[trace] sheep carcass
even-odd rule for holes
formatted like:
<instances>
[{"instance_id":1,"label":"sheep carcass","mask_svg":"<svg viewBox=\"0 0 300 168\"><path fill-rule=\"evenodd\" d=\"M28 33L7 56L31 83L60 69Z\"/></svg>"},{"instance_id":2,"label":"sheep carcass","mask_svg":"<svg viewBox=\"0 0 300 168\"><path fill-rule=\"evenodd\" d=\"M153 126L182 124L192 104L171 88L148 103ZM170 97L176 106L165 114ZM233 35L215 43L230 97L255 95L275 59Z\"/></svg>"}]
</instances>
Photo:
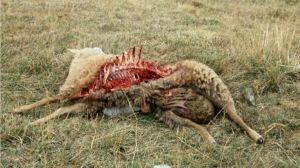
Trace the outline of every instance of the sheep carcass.
<instances>
[{"instance_id":1,"label":"sheep carcass","mask_svg":"<svg viewBox=\"0 0 300 168\"><path fill-rule=\"evenodd\" d=\"M63 107L46 117L30 123L30 125L35 125L63 115L79 113L95 112L106 108L119 107L136 106L140 108L143 113L155 112L157 117L171 127L180 126L189 126L199 131L204 140L216 145L216 141L211 137L206 128L196 123L204 123L212 119L215 113L214 105L224 110L233 121L244 129L254 141L260 144L264 141L263 137L246 125L243 121L237 114L232 97L226 86L214 71L204 64L194 61L181 61L174 65L155 66L155 62L145 61L140 58L143 46L142 44L138 57L135 59L135 47L131 47L128 52L124 51L122 56L107 55L94 49L70 50L71 52L76 53L70 67L69 74L58 95L44 99L35 103L17 108L10 112L17 114L28 112L29 110L47 103L63 102L72 100L74 104L68 107Z\"/></svg>"}]
</instances>

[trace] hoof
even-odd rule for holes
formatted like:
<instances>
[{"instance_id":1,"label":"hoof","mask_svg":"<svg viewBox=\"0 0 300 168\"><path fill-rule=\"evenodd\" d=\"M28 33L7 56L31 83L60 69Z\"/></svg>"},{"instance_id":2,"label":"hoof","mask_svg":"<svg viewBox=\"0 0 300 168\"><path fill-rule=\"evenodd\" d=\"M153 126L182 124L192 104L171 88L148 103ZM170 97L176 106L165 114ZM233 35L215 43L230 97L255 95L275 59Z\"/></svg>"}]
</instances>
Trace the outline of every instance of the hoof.
<instances>
[{"instance_id":1,"label":"hoof","mask_svg":"<svg viewBox=\"0 0 300 168\"><path fill-rule=\"evenodd\" d=\"M31 127L39 125L41 123L35 122L31 122L33 123L30 123L27 125Z\"/></svg>"},{"instance_id":2,"label":"hoof","mask_svg":"<svg viewBox=\"0 0 300 168\"><path fill-rule=\"evenodd\" d=\"M16 113L15 110L11 110L7 111L7 113L12 113L10 114L15 113Z\"/></svg>"},{"instance_id":3,"label":"hoof","mask_svg":"<svg viewBox=\"0 0 300 168\"><path fill-rule=\"evenodd\" d=\"M7 113L14 114L23 114L23 109L19 110L13 110L7 111Z\"/></svg>"},{"instance_id":4,"label":"hoof","mask_svg":"<svg viewBox=\"0 0 300 168\"><path fill-rule=\"evenodd\" d=\"M14 113L14 110L9 110L11 111L7 111L7 113Z\"/></svg>"},{"instance_id":5,"label":"hoof","mask_svg":"<svg viewBox=\"0 0 300 168\"><path fill-rule=\"evenodd\" d=\"M256 141L257 144L261 144L264 143L264 138L263 137L259 137Z\"/></svg>"},{"instance_id":6,"label":"hoof","mask_svg":"<svg viewBox=\"0 0 300 168\"><path fill-rule=\"evenodd\" d=\"M214 146L218 145L217 144L217 143L218 142L214 141L210 143Z\"/></svg>"}]
</instances>

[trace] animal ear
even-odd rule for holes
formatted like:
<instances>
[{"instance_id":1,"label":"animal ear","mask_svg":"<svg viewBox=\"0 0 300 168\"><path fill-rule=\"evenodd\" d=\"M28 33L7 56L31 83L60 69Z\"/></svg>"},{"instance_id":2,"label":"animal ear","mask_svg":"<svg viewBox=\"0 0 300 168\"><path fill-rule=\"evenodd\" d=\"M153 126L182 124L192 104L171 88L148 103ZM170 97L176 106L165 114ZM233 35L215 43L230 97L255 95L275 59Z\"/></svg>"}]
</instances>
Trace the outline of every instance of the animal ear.
<instances>
[{"instance_id":1,"label":"animal ear","mask_svg":"<svg viewBox=\"0 0 300 168\"><path fill-rule=\"evenodd\" d=\"M98 51L99 52L101 52L99 53L105 55L105 54L100 48L96 47L93 48Z\"/></svg>"},{"instance_id":2,"label":"animal ear","mask_svg":"<svg viewBox=\"0 0 300 168\"><path fill-rule=\"evenodd\" d=\"M75 54L79 52L80 50L73 49L69 49L67 50Z\"/></svg>"}]
</instances>

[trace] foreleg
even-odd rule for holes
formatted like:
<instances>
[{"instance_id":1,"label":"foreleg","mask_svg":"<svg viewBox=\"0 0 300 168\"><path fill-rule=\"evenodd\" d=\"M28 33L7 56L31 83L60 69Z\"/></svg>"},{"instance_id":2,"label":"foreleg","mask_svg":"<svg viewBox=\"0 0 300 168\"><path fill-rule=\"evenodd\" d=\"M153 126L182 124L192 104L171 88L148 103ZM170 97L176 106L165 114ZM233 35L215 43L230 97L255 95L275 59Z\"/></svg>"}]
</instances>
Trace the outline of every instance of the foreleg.
<instances>
[{"instance_id":1,"label":"foreleg","mask_svg":"<svg viewBox=\"0 0 300 168\"><path fill-rule=\"evenodd\" d=\"M217 143L214 139L209 133L206 128L188 119L180 117L175 114L170 110L169 110L162 112L158 112L156 116L161 120L172 128L175 126L184 126L191 127L198 131L199 131L202 136L204 140L204 141L209 142L214 145L218 144Z\"/></svg>"},{"instance_id":2,"label":"foreleg","mask_svg":"<svg viewBox=\"0 0 300 168\"><path fill-rule=\"evenodd\" d=\"M58 102L60 101L60 97L61 96L57 95L53 97L49 97L41 100L32 104L19 107L20 108L16 108L10 111L9 112L9 113L20 114L24 113L34 108L42 106L49 103L49 104Z\"/></svg>"},{"instance_id":3,"label":"foreleg","mask_svg":"<svg viewBox=\"0 0 300 168\"><path fill-rule=\"evenodd\" d=\"M78 103L68 107L64 107L60 108L53 113L48 116L37 120L29 124L30 125L37 125L41 123L44 123L50 120L64 115L71 114L80 113L86 110L87 110L88 106L86 103Z\"/></svg>"},{"instance_id":4,"label":"foreleg","mask_svg":"<svg viewBox=\"0 0 300 168\"><path fill-rule=\"evenodd\" d=\"M225 110L229 117L231 119L238 125L244 129L255 142L256 140L256 143L261 144L265 141L264 140L263 137L246 125L240 117L234 112L230 106L227 106L225 109Z\"/></svg>"}]
</instances>

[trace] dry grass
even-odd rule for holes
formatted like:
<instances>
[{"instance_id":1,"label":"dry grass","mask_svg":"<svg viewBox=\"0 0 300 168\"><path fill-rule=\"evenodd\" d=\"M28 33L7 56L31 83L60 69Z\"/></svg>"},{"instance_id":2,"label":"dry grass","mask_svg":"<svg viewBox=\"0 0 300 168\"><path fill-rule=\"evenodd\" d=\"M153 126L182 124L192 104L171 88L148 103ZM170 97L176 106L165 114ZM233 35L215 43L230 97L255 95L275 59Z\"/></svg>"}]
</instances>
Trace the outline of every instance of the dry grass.
<instances>
[{"instance_id":1,"label":"dry grass","mask_svg":"<svg viewBox=\"0 0 300 168\"><path fill-rule=\"evenodd\" d=\"M1 37L1 149L1 167L152 167L157 164L165 164L176 167L300 167L300 73L296 67L300 62L300 2L296 0L232 1L208 1L158 0L153 2L140 0L117 1L113 0L89 1L84 0L64 1L18 1L2 0L1 5L2 32ZM143 54L144 58L164 64L171 63L186 59L196 60L205 63L214 69L228 85L234 97L238 111L247 124L263 135L266 140L264 145L257 145L238 127L222 115L218 116L208 127L209 131L219 144L216 148L204 143L200 135L194 130L187 128L181 131L171 130L151 115L147 116L139 114L135 117L131 115L125 119L106 119L102 114L92 117L75 116L58 119L36 127L27 127L29 122L46 115L58 108L67 104L47 106L32 110L32 113L24 115L12 115L5 113L14 107L31 103L49 95L54 96L66 77L72 54L66 52L68 48L81 49L87 47L101 47L104 52L117 54L133 45L139 45L145 43ZM247 87L253 87L256 93L256 107L248 106L242 95L243 91ZM49 32L59 30L56 34Z\"/></svg>"}]
</instances>

